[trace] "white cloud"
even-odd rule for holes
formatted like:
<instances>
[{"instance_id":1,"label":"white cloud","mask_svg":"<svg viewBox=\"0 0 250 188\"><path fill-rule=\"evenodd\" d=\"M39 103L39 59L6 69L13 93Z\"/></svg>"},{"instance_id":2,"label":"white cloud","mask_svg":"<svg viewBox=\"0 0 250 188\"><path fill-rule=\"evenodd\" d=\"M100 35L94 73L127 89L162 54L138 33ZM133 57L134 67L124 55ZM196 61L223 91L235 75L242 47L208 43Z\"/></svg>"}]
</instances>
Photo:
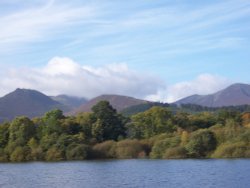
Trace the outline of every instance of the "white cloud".
<instances>
[{"instance_id":1,"label":"white cloud","mask_svg":"<svg viewBox=\"0 0 250 188\"><path fill-rule=\"evenodd\" d=\"M223 77L217 75L207 74L202 74L195 78L194 80L181 82L171 85L167 87L163 90L160 89L156 94L148 96L147 99L157 101L170 102L174 102L180 99L191 95L196 94L202 95L211 94L225 88L227 86L232 83L231 81Z\"/></svg>"},{"instance_id":2,"label":"white cloud","mask_svg":"<svg viewBox=\"0 0 250 188\"><path fill-rule=\"evenodd\" d=\"M54 95L63 94L91 98L103 94L117 94L131 96L154 101L169 102L173 102L180 99L194 94L198 94L202 95L206 94L210 94L224 88L233 82L221 76L209 74L202 74L193 80L180 82L172 85L167 85L158 77L132 70L124 63L106 65L101 67L96 67L85 65L83 66L69 58L63 57L54 57L43 67L39 69L30 68L14 69L7 71L5 75L0 80L0 86L2 89L0 95L3 95L18 88L26 88L38 90L48 95Z\"/></svg>"},{"instance_id":3,"label":"white cloud","mask_svg":"<svg viewBox=\"0 0 250 188\"><path fill-rule=\"evenodd\" d=\"M50 95L65 94L90 98L103 94L116 94L127 95L142 98L155 93L158 89L163 87L161 80L153 76L134 71L128 68L126 64L112 64L101 67L83 66L68 58L56 57L51 59L46 66L39 69L30 68L22 69L14 69L7 71L5 77L1 78L0 87L3 88L1 95L5 94L17 88L28 88L35 89Z\"/></svg>"}]
</instances>

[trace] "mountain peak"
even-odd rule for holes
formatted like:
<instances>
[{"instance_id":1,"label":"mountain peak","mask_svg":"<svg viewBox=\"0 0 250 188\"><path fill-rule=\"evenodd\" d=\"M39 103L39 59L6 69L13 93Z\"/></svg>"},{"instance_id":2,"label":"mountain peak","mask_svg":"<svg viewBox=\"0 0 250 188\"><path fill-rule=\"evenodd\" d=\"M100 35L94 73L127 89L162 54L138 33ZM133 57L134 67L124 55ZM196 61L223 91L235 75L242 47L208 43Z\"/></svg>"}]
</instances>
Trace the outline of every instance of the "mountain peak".
<instances>
[{"instance_id":1,"label":"mountain peak","mask_svg":"<svg viewBox=\"0 0 250 188\"><path fill-rule=\"evenodd\" d=\"M248 84L237 83L231 85L224 89L212 94L208 95L193 95L182 99L175 102L175 104L195 104L203 106L213 107L234 106L241 105L250 104L250 85Z\"/></svg>"},{"instance_id":2,"label":"mountain peak","mask_svg":"<svg viewBox=\"0 0 250 188\"><path fill-rule=\"evenodd\" d=\"M38 91L30 89L22 88L15 88L17 89L13 91L16 92L38 92Z\"/></svg>"},{"instance_id":3,"label":"mountain peak","mask_svg":"<svg viewBox=\"0 0 250 188\"><path fill-rule=\"evenodd\" d=\"M34 90L17 88L16 90L0 98L0 121L5 120L10 120L16 117L17 116L27 116L31 118L36 116L40 116L44 114L46 112L55 108L63 108L63 106L59 103L58 102L53 100L49 97L38 91Z\"/></svg>"},{"instance_id":4,"label":"mountain peak","mask_svg":"<svg viewBox=\"0 0 250 188\"><path fill-rule=\"evenodd\" d=\"M93 99L82 105L77 109L69 113L70 114L76 114L80 112L90 112L92 107L97 103L104 100L109 102L117 111L121 111L126 108L137 105L149 102L147 101L138 99L131 97L119 95L103 94Z\"/></svg>"}]
</instances>

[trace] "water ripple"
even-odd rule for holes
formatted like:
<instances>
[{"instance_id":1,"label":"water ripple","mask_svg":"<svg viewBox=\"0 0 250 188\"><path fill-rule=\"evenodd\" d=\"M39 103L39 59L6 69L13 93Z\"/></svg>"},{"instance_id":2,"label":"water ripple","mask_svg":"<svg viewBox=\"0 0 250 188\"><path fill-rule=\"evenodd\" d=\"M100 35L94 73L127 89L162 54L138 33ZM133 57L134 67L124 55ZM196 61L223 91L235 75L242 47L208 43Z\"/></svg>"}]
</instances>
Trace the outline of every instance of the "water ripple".
<instances>
[{"instance_id":1,"label":"water ripple","mask_svg":"<svg viewBox=\"0 0 250 188\"><path fill-rule=\"evenodd\" d=\"M183 188L181 187L190 188L218 188L222 187L233 188L248 188L250 184L250 160L109 160L105 161L93 161L71 162L49 163L38 162L32 163L4 164L0 164L0 187L9 188L40 188L44 187L61 188L76 188L80 187L93 188L108 188L117 187L121 188L130 187L155 187L159 188L163 187L176 188L174 187Z\"/></svg>"}]
</instances>

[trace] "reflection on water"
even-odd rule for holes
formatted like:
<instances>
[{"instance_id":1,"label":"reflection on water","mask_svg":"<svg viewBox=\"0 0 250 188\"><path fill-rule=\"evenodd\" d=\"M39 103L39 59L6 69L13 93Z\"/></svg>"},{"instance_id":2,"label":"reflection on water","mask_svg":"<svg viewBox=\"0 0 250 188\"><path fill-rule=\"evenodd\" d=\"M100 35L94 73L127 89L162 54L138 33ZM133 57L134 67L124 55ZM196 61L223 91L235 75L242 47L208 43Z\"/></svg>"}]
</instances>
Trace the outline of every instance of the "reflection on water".
<instances>
[{"instance_id":1,"label":"reflection on water","mask_svg":"<svg viewBox=\"0 0 250 188\"><path fill-rule=\"evenodd\" d=\"M12 163L0 164L0 187L34 188L47 187L67 187L71 188L78 187L89 187L93 188L108 187L151 187L155 188L162 187L179 187L192 188L196 187L203 188L209 187L236 188L250 188L250 160L108 160L106 161L94 161L72 162L46 163L41 162L29 163Z\"/></svg>"}]
</instances>

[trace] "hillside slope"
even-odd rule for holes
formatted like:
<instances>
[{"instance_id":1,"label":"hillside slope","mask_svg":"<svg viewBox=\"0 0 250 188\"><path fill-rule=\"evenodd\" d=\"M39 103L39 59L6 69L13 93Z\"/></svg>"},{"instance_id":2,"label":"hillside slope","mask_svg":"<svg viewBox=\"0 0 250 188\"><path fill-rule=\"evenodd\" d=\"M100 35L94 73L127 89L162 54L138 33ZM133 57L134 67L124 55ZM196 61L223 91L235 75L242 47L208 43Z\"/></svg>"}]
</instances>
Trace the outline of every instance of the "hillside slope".
<instances>
[{"instance_id":1,"label":"hillside slope","mask_svg":"<svg viewBox=\"0 0 250 188\"><path fill-rule=\"evenodd\" d=\"M246 84L241 84L237 83L239 84L234 84L224 89L213 94L207 95L194 95L187 97L175 102L175 104L195 104L203 106L212 107L232 106L237 106L241 105L250 104L250 85Z\"/></svg>"},{"instance_id":2,"label":"hillside slope","mask_svg":"<svg viewBox=\"0 0 250 188\"><path fill-rule=\"evenodd\" d=\"M109 101L112 106L119 112L129 107L141 104L148 103L148 101L137 99L136 99L132 97L117 95L101 95L101 96L94 98L81 106L75 110L69 113L69 114L73 115L78 113L81 112L90 112L92 107L100 101L106 100L104 101Z\"/></svg>"}]
</instances>

